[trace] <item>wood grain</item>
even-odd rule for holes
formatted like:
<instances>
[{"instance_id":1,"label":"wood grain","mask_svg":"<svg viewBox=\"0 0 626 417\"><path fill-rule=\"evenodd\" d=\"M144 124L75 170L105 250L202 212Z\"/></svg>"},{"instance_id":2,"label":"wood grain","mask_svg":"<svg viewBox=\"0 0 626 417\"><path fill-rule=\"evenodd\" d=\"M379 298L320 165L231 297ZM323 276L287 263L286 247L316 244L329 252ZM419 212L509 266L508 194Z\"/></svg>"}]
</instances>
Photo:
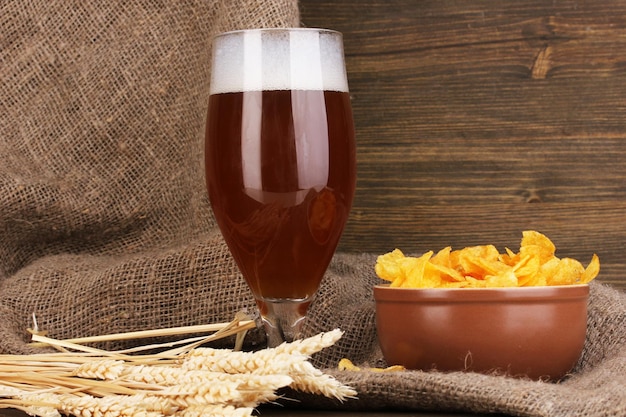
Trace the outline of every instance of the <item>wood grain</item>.
<instances>
[{"instance_id":1,"label":"wood grain","mask_svg":"<svg viewBox=\"0 0 626 417\"><path fill-rule=\"evenodd\" d=\"M357 133L358 188L351 218L340 245L341 251L382 253L398 247L407 252L490 243L517 250L523 229L536 229L548 235L558 247L557 255L574 257L586 263L594 251L600 256L602 268L599 280L626 289L626 119L626 3L615 0L601 2L491 1L340 0L334 1L300 0L303 25L332 28L344 33L345 51Z\"/></svg>"}]
</instances>

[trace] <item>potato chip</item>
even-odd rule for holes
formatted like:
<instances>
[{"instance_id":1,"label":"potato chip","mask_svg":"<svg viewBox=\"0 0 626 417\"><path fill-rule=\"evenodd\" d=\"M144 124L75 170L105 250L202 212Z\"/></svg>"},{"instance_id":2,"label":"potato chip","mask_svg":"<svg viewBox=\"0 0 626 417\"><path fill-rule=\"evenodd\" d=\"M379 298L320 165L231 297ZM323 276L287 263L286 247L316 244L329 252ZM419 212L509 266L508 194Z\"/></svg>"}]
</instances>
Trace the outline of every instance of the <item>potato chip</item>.
<instances>
[{"instance_id":1,"label":"potato chip","mask_svg":"<svg viewBox=\"0 0 626 417\"><path fill-rule=\"evenodd\" d=\"M342 358L338 364L338 370L343 371L351 371L355 372L366 371L379 373L390 372L405 371L406 369L403 365L393 365L385 368L373 367L368 367L363 369L357 366L350 360L346 358Z\"/></svg>"},{"instance_id":2,"label":"potato chip","mask_svg":"<svg viewBox=\"0 0 626 417\"><path fill-rule=\"evenodd\" d=\"M517 257L522 258L513 265L513 270L518 279L518 285L521 286L532 285L533 280L536 280L541 267L540 260L536 257L527 255L523 257L519 256Z\"/></svg>"},{"instance_id":3,"label":"potato chip","mask_svg":"<svg viewBox=\"0 0 626 417\"><path fill-rule=\"evenodd\" d=\"M442 249L429 260L431 261L427 264L426 273L437 275L442 284L443 285L448 286L448 284L452 284L463 281L465 277L454 267L458 262L458 251L452 253L450 246Z\"/></svg>"},{"instance_id":4,"label":"potato chip","mask_svg":"<svg viewBox=\"0 0 626 417\"><path fill-rule=\"evenodd\" d=\"M513 266L517 264L521 260L521 256L519 253L515 253L508 248L505 248L506 253L500 255L500 260L504 263L508 265Z\"/></svg>"},{"instance_id":5,"label":"potato chip","mask_svg":"<svg viewBox=\"0 0 626 417\"><path fill-rule=\"evenodd\" d=\"M522 257L526 255L533 255L539 257L540 261L542 264L553 258L556 250L556 248L552 241L542 234L535 231L525 231L524 230L519 253Z\"/></svg>"},{"instance_id":6,"label":"potato chip","mask_svg":"<svg viewBox=\"0 0 626 417\"><path fill-rule=\"evenodd\" d=\"M434 254L430 251L419 257L407 257L398 249L378 257L375 270L379 277L390 282L392 287L420 288L475 288L585 284L593 280L600 272L600 262L598 256L594 253L590 262L586 268L577 260L570 258L559 258L555 255L556 247L548 237L536 231L523 231L519 252L516 253L507 248L501 254L494 245L471 246L458 250L447 247Z\"/></svg>"},{"instance_id":7,"label":"potato chip","mask_svg":"<svg viewBox=\"0 0 626 417\"><path fill-rule=\"evenodd\" d=\"M553 274L546 276L547 285L565 285L578 284L584 272L584 268L580 262L574 259L568 258L559 259L558 265L554 270Z\"/></svg>"},{"instance_id":8,"label":"potato chip","mask_svg":"<svg viewBox=\"0 0 626 417\"><path fill-rule=\"evenodd\" d=\"M444 266L448 268L451 268L451 261L450 257L451 251L451 247L449 246L442 249L436 254L431 258L431 263L438 265Z\"/></svg>"},{"instance_id":9,"label":"potato chip","mask_svg":"<svg viewBox=\"0 0 626 417\"><path fill-rule=\"evenodd\" d=\"M592 259L585 270L581 277L581 283L585 284L590 282L592 280L598 275L600 270L600 266L599 257L595 254L593 254Z\"/></svg>"},{"instance_id":10,"label":"potato chip","mask_svg":"<svg viewBox=\"0 0 626 417\"><path fill-rule=\"evenodd\" d=\"M489 275L485 277L485 287L515 287L519 286L518 278L512 269L504 273L497 275Z\"/></svg>"},{"instance_id":11,"label":"potato chip","mask_svg":"<svg viewBox=\"0 0 626 417\"><path fill-rule=\"evenodd\" d=\"M375 269L376 274L382 279L393 282L398 280L398 284L402 282L405 278L405 277L398 261L405 257L403 253L399 249L395 249L394 251L378 257Z\"/></svg>"},{"instance_id":12,"label":"potato chip","mask_svg":"<svg viewBox=\"0 0 626 417\"><path fill-rule=\"evenodd\" d=\"M433 262L432 258L431 261L427 263L426 268L426 273L429 273L433 275L437 274L440 281L449 282L459 282L464 281L465 277L457 270L453 268Z\"/></svg>"},{"instance_id":13,"label":"potato chip","mask_svg":"<svg viewBox=\"0 0 626 417\"><path fill-rule=\"evenodd\" d=\"M497 250L493 245L487 245L485 246L477 246L461 250L459 259L460 265L465 274L477 278L483 278L487 276L506 274L511 268L500 261L500 255Z\"/></svg>"},{"instance_id":14,"label":"potato chip","mask_svg":"<svg viewBox=\"0 0 626 417\"><path fill-rule=\"evenodd\" d=\"M406 278L405 282L407 287L416 288L420 288L436 286L439 282L439 280L431 275L427 276L425 272L426 265L434 253L430 251L417 258L410 257L400 261L401 267L404 271Z\"/></svg>"}]
</instances>

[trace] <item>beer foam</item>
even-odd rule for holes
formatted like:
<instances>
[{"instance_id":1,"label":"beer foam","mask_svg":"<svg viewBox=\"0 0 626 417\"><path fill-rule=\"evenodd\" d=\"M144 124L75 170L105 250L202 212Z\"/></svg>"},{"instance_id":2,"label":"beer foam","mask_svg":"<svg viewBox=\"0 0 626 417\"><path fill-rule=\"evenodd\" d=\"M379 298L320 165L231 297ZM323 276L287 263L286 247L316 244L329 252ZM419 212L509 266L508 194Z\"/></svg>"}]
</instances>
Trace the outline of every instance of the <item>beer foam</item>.
<instances>
[{"instance_id":1,"label":"beer foam","mask_svg":"<svg viewBox=\"0 0 626 417\"><path fill-rule=\"evenodd\" d=\"M348 92L348 84L345 68L341 35L333 31L298 29L292 30L272 29L266 30L238 31L218 36L213 43L213 63L210 88L211 94L234 92L271 90L322 90Z\"/></svg>"}]
</instances>

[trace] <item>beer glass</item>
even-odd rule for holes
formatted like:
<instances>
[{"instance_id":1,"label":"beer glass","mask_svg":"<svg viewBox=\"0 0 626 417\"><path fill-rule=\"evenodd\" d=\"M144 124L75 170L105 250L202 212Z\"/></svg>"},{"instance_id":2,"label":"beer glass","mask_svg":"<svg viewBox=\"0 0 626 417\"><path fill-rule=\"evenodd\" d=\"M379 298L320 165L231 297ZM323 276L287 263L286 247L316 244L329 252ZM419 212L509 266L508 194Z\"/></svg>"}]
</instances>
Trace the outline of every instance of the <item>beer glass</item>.
<instances>
[{"instance_id":1,"label":"beer glass","mask_svg":"<svg viewBox=\"0 0 626 417\"><path fill-rule=\"evenodd\" d=\"M229 32L216 36L213 43L210 92L205 141L206 182L210 201L216 220L230 251L253 294L260 312L270 347L297 338L303 320L335 251L349 214L355 189L356 173L354 128L344 60L342 35L334 30L298 28L294 29L260 29Z\"/></svg>"}]
</instances>

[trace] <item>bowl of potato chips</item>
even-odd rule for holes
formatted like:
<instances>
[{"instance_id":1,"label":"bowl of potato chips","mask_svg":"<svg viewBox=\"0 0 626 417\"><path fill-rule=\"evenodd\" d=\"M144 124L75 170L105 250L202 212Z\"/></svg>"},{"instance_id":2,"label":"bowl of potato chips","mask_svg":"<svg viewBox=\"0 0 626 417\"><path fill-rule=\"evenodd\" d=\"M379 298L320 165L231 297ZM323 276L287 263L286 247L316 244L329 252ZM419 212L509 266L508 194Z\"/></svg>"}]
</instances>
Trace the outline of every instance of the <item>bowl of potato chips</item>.
<instances>
[{"instance_id":1,"label":"bowl of potato chips","mask_svg":"<svg viewBox=\"0 0 626 417\"><path fill-rule=\"evenodd\" d=\"M406 256L398 250L379 256L375 268L378 276L389 283L374 286L377 331L382 352L389 365L401 365L409 369L492 373L536 379L561 380L576 364L581 354L586 336L588 283L599 274L599 258L594 254L586 267L574 259L555 257L555 245L545 236L535 231L524 231L518 253L508 250L500 254L492 245L470 247L458 250L445 248L437 253L429 252L417 257Z\"/></svg>"}]
</instances>

